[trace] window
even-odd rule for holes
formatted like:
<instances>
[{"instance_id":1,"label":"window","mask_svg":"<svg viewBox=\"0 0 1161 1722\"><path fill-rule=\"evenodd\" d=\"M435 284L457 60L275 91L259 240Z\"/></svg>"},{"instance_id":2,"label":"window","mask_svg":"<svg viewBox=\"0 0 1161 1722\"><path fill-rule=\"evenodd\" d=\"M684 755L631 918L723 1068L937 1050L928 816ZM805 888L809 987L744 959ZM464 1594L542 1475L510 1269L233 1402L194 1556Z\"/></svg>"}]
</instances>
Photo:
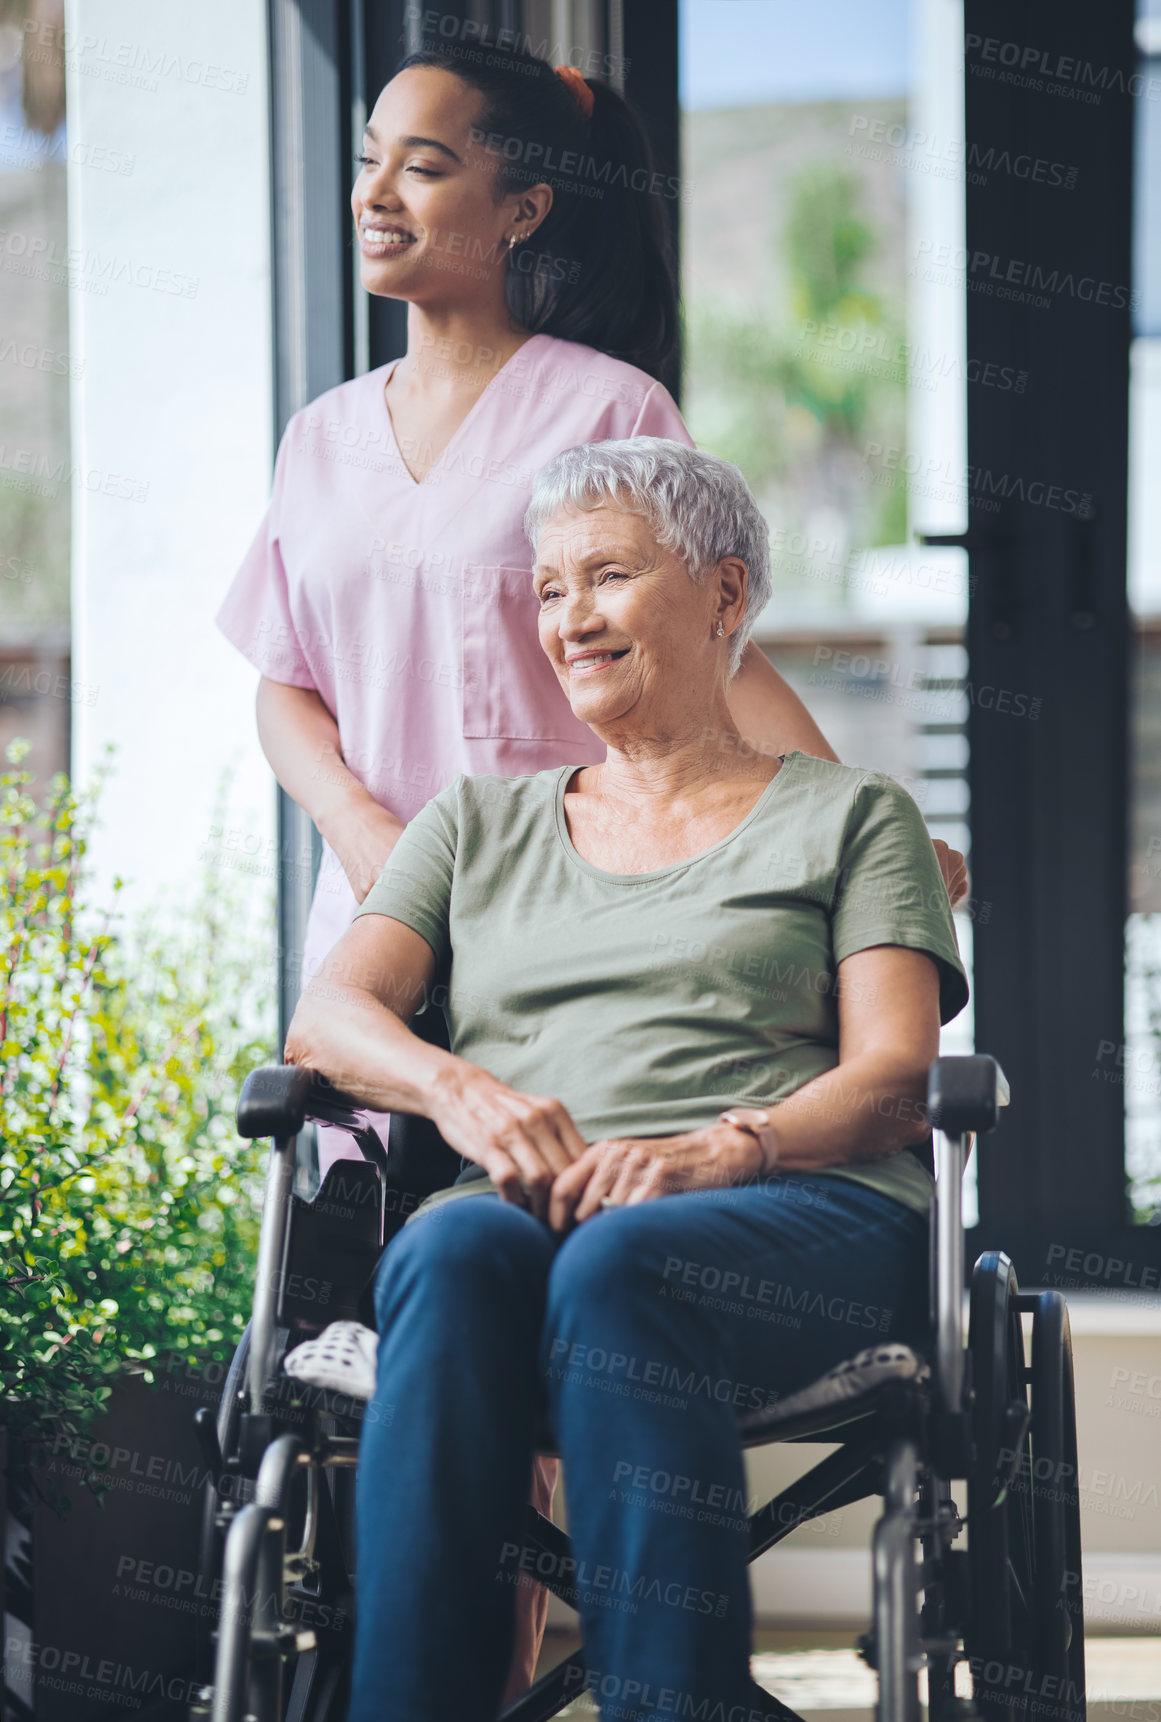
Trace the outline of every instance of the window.
<instances>
[{"instance_id":1,"label":"window","mask_svg":"<svg viewBox=\"0 0 1161 1722\"><path fill-rule=\"evenodd\" d=\"M1134 105L1135 198L1134 202L1133 335L1130 364L1129 591L1132 632L1132 675L1130 685L1131 813L1126 946L1126 1016L1124 1037L1101 1058L1100 1067L1123 1090L1125 1107L1125 1166L1131 1215L1138 1224L1161 1222L1161 791L1161 493L1156 480L1161 467L1161 100L1140 98ZM1161 8L1143 6L1135 28L1143 90L1161 97Z\"/></svg>"},{"instance_id":2,"label":"window","mask_svg":"<svg viewBox=\"0 0 1161 1722\"><path fill-rule=\"evenodd\" d=\"M843 761L892 774L916 798L932 834L970 855L967 778L967 557L963 549L921 545L917 534L963 532L968 502L962 476L968 382L961 286L926 265L938 245L962 243L965 170L960 12L948 6L941 30L900 4L870 11L850 1L829 4L825 18L764 0L684 0L680 28L684 181L682 274L686 314L684 411L697 442L740 466L763 507L771 532L773 595L755 637L808 707ZM943 1034L945 1052L972 1050L971 1006ZM956 916L960 949L971 974L974 901ZM974 1220L974 1181L967 1191L968 1222Z\"/></svg>"}]
</instances>

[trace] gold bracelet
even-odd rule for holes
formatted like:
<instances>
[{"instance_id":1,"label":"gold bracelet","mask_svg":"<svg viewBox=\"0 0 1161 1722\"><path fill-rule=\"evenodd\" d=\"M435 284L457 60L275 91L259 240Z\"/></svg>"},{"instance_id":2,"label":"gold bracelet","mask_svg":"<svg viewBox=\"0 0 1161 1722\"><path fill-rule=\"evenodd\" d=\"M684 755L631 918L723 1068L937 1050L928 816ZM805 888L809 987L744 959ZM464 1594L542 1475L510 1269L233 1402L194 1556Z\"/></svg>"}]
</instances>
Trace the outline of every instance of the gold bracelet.
<instances>
[{"instance_id":1,"label":"gold bracelet","mask_svg":"<svg viewBox=\"0 0 1161 1722\"><path fill-rule=\"evenodd\" d=\"M758 1141L763 1157L763 1171L769 1173L775 1169L778 1158L778 1143L776 1134L769 1121L769 1114L759 1109L743 1109L724 1110L719 1116L719 1121L747 1131Z\"/></svg>"}]
</instances>

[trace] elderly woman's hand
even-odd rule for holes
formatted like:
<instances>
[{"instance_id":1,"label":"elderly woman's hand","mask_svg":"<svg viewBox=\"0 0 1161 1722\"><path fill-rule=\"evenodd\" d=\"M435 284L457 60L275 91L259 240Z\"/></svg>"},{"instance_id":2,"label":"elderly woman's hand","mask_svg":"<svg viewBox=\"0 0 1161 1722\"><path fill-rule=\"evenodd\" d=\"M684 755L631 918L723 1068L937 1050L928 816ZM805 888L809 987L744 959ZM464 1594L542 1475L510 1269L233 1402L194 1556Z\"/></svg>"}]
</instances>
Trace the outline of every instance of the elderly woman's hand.
<instances>
[{"instance_id":1,"label":"elderly woman's hand","mask_svg":"<svg viewBox=\"0 0 1161 1722\"><path fill-rule=\"evenodd\" d=\"M429 1115L450 1147L484 1168L502 1199L527 1207L537 1218L545 1220L554 1180L587 1153L586 1145L564 1104L551 1097L527 1094L508 1086L480 1067L456 1059L443 1070L433 1086Z\"/></svg>"},{"instance_id":2,"label":"elderly woman's hand","mask_svg":"<svg viewBox=\"0 0 1161 1722\"><path fill-rule=\"evenodd\" d=\"M548 1224L556 1232L578 1224L607 1206L626 1205L689 1190L723 1187L746 1181L763 1171L762 1150L752 1133L729 1124L717 1123L697 1130L668 1137L600 1140L591 1144L582 1156L554 1179L548 1209Z\"/></svg>"}]
</instances>

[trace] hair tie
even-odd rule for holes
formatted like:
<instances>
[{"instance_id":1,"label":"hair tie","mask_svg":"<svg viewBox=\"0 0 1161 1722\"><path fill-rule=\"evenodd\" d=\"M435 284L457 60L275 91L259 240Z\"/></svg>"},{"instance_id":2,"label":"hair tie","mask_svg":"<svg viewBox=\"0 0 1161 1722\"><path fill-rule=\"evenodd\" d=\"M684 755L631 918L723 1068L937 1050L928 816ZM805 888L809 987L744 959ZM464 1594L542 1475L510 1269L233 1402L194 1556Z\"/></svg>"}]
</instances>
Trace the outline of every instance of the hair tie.
<instances>
[{"instance_id":1,"label":"hair tie","mask_svg":"<svg viewBox=\"0 0 1161 1722\"><path fill-rule=\"evenodd\" d=\"M576 98L586 118L591 118L594 102L594 94L592 89L576 67L565 64L554 68L555 73L566 83Z\"/></svg>"}]
</instances>

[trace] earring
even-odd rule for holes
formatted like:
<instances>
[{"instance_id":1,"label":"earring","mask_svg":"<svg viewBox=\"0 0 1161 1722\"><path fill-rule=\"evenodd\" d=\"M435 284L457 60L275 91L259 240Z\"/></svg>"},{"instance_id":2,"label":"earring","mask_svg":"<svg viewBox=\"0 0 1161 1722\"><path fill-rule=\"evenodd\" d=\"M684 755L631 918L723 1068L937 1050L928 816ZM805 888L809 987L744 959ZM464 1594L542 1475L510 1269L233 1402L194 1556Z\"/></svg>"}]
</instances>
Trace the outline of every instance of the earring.
<instances>
[{"instance_id":1,"label":"earring","mask_svg":"<svg viewBox=\"0 0 1161 1722\"><path fill-rule=\"evenodd\" d=\"M515 233L509 237L508 248L510 252L513 250L518 242L518 235Z\"/></svg>"},{"instance_id":2,"label":"earring","mask_svg":"<svg viewBox=\"0 0 1161 1722\"><path fill-rule=\"evenodd\" d=\"M719 618L716 631L718 637L723 637L724 631L722 622Z\"/></svg>"}]
</instances>

